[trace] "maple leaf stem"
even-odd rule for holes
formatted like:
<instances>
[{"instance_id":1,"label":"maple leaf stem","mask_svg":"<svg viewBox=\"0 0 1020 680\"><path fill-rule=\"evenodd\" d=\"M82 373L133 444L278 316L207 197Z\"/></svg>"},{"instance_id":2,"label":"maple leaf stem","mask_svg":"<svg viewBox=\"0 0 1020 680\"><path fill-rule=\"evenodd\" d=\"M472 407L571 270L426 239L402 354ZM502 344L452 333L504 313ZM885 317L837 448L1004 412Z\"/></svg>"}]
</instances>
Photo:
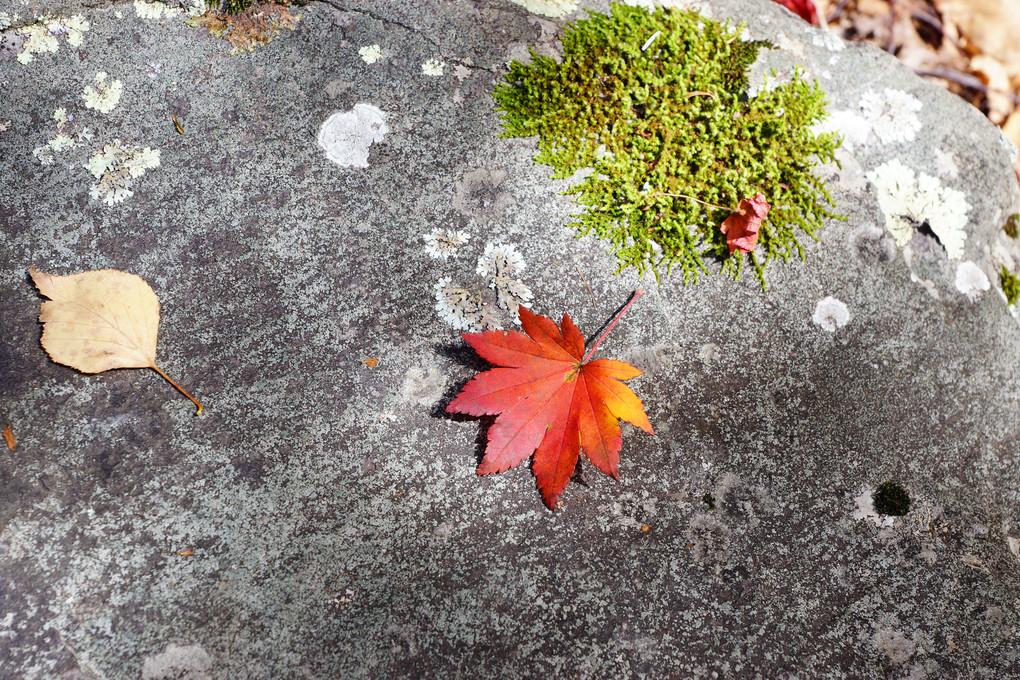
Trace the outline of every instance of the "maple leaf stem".
<instances>
[{"instance_id":1,"label":"maple leaf stem","mask_svg":"<svg viewBox=\"0 0 1020 680\"><path fill-rule=\"evenodd\" d=\"M585 363L588 361L599 345L617 323L623 315L637 299L643 295L644 291L640 289L635 290L630 299L620 312L616 316L598 339L584 357L581 363Z\"/></svg>"},{"instance_id":2,"label":"maple leaf stem","mask_svg":"<svg viewBox=\"0 0 1020 680\"><path fill-rule=\"evenodd\" d=\"M203 405L199 402L159 368L154 363L150 367L165 379L185 396L194 403L197 407L196 415L202 415Z\"/></svg>"}]
</instances>

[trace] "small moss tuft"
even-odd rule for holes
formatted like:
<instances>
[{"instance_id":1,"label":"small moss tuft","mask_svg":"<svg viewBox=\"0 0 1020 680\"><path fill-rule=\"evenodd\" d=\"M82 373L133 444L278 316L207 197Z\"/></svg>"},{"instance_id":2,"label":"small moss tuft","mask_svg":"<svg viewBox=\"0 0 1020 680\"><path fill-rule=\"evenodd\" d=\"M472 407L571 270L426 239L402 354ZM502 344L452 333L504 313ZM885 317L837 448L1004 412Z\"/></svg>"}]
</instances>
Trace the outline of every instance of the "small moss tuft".
<instances>
[{"instance_id":1,"label":"small moss tuft","mask_svg":"<svg viewBox=\"0 0 1020 680\"><path fill-rule=\"evenodd\" d=\"M586 208L570 226L610 241L621 270L634 266L639 272L681 269L685 283L696 282L707 258L719 261L724 272L738 278L746 258L764 288L764 267L771 259L805 255L796 232L815 238L824 217L836 217L823 204L832 205L830 193L811 170L816 163L832 161L840 140L834 133L814 134L810 128L824 117L824 95L819 86L795 74L791 82L765 88L749 99L747 69L767 42L739 40L740 29L684 11L661 9L652 12L613 3L610 15L596 14L564 28L562 62L533 53L530 66L513 61L505 80L494 92L507 136L541 135L536 161L554 167L553 177L564 179L583 167L594 170L585 180L568 188ZM774 206L760 228L757 252L731 254L719 226L742 201L760 192Z\"/></svg>"},{"instance_id":2,"label":"small moss tuft","mask_svg":"<svg viewBox=\"0 0 1020 680\"><path fill-rule=\"evenodd\" d=\"M893 516L903 516L908 513L910 506L910 500L909 495L903 487L891 481L886 481L877 488L873 495L873 506L879 514Z\"/></svg>"},{"instance_id":3,"label":"small moss tuft","mask_svg":"<svg viewBox=\"0 0 1020 680\"><path fill-rule=\"evenodd\" d=\"M229 14L238 14L249 8L253 4L254 0L222 0L220 4L222 10Z\"/></svg>"},{"instance_id":4,"label":"small moss tuft","mask_svg":"<svg viewBox=\"0 0 1020 680\"><path fill-rule=\"evenodd\" d=\"M1007 300L1008 305L1015 305L1020 295L1020 277L1010 273L1005 265L1002 265L1000 276L1000 282Z\"/></svg>"},{"instance_id":5,"label":"small moss tuft","mask_svg":"<svg viewBox=\"0 0 1020 680\"><path fill-rule=\"evenodd\" d=\"M1015 213L1009 217L1003 226L1003 230L1006 234L1008 236L1013 239L1017 239L1020 234L1020 230L1018 230L1018 225L1020 225L1020 214Z\"/></svg>"},{"instance_id":6,"label":"small moss tuft","mask_svg":"<svg viewBox=\"0 0 1020 680\"><path fill-rule=\"evenodd\" d=\"M708 511L715 511L715 501L714 496L710 493L706 493L702 496L702 500L707 507Z\"/></svg>"}]
</instances>

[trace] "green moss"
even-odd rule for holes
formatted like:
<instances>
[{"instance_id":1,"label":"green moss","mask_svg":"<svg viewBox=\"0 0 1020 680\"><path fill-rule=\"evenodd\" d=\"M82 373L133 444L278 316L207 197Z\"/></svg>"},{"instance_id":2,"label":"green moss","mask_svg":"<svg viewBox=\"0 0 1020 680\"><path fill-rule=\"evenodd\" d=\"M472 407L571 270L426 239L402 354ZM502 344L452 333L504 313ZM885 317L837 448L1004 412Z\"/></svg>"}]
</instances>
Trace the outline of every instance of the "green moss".
<instances>
[{"instance_id":1,"label":"green moss","mask_svg":"<svg viewBox=\"0 0 1020 680\"><path fill-rule=\"evenodd\" d=\"M253 4L254 0L221 0L221 7L227 14L238 14L249 8Z\"/></svg>"},{"instance_id":2,"label":"green moss","mask_svg":"<svg viewBox=\"0 0 1020 680\"><path fill-rule=\"evenodd\" d=\"M1007 300L1008 305L1014 305L1020 297L1020 277L1010 273L1004 264L1000 273L1000 282Z\"/></svg>"},{"instance_id":3,"label":"green moss","mask_svg":"<svg viewBox=\"0 0 1020 680\"><path fill-rule=\"evenodd\" d=\"M706 493L702 496L702 500L706 506L708 511L715 511L715 501L714 496L710 493Z\"/></svg>"},{"instance_id":4,"label":"green moss","mask_svg":"<svg viewBox=\"0 0 1020 680\"><path fill-rule=\"evenodd\" d=\"M905 516L909 510L911 500L906 490L902 486L890 481L880 484L873 495L873 506L879 514L894 516Z\"/></svg>"},{"instance_id":5,"label":"green moss","mask_svg":"<svg viewBox=\"0 0 1020 680\"><path fill-rule=\"evenodd\" d=\"M1020 214L1012 214L1003 226L1003 230L1010 238L1015 239L1020 235L1020 231L1018 231L1018 223L1020 223Z\"/></svg>"},{"instance_id":6,"label":"green moss","mask_svg":"<svg viewBox=\"0 0 1020 680\"><path fill-rule=\"evenodd\" d=\"M816 163L832 161L840 140L832 133L816 136L809 128L824 116L823 91L796 73L791 82L765 89L752 99L747 96L747 69L767 43L741 41L738 29L688 12L662 9L651 13L639 8L613 4L611 15L594 14L564 28L562 63L533 53L530 66L513 61L505 81L494 92L507 136L541 135L536 162L551 164L558 179L585 167L594 170L584 181L568 189L586 209L570 226L611 241L621 269L634 266L641 272L681 269L686 283L696 282L706 259L719 259L723 271L737 278L746 258L738 251L731 255L719 226L741 200L762 192L773 207L760 229L758 248L746 256L764 287L764 266L774 258L804 257L797 232L814 237L824 217L835 217L823 204L831 204L829 192L810 171ZM641 48L657 32L661 32L645 51Z\"/></svg>"}]
</instances>

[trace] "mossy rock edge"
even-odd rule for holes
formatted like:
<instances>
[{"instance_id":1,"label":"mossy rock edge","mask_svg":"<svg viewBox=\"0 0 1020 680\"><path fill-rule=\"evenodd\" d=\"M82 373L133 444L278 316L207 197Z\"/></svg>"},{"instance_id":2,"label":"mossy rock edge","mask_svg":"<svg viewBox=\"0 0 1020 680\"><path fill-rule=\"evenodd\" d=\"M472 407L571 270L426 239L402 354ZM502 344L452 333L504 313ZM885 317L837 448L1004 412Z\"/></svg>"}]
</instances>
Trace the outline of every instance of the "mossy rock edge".
<instances>
[{"instance_id":1,"label":"mossy rock edge","mask_svg":"<svg viewBox=\"0 0 1020 680\"><path fill-rule=\"evenodd\" d=\"M659 275L679 267L686 283L696 282L707 261L719 261L722 271L738 279L746 258L764 288L764 266L774 258L805 257L796 232L815 238L826 217L833 217L831 195L811 168L820 163L832 162L840 141L835 133L815 134L811 128L825 116L823 90L796 72L788 83L777 84L773 75L757 95L749 98L747 70L768 42L740 40L740 30L691 12L665 9L649 12L641 8L614 4L609 15L595 13L564 28L562 62L533 53L530 65L513 61L505 80L494 91L507 137L540 135L537 162L553 166L553 178L564 178L585 167L593 172L568 190L585 209L568 225L610 241L619 262L618 272L629 267ZM755 252L731 254L719 226L740 201L762 192L773 207L761 228Z\"/></svg>"}]
</instances>

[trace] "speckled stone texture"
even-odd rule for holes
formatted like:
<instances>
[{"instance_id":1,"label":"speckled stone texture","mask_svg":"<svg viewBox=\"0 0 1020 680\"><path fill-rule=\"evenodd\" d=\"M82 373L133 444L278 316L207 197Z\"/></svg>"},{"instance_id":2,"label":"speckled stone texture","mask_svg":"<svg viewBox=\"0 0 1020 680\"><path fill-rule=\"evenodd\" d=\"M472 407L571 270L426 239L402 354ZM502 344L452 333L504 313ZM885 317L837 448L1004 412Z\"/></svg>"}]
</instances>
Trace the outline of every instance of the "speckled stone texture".
<instances>
[{"instance_id":1,"label":"speckled stone texture","mask_svg":"<svg viewBox=\"0 0 1020 680\"><path fill-rule=\"evenodd\" d=\"M19 37L7 29L0 62L0 190L0 427L10 422L19 446L0 450L0 677L6 679L509 678L1020 678L1020 564L1011 549L1020 535L1020 330L999 292L997 268L1017 265L1017 248L999 230L1018 203L1012 151L981 115L872 48L836 42L765 0L711 0L705 11L747 23L748 35L778 44L754 70L753 83L774 67L780 79L798 64L821 82L844 125L858 117L854 143L828 173L842 221L830 221L799 262L771 264L767 293L749 275L735 283L712 273L695 287L618 275L604 244L563 227L576 205L532 158L535 139L502 139L490 92L511 56L555 51L559 20L544 19L504 0L339 0L302 5L296 30L248 56L227 56L228 45L176 17L147 21L125 2L81 10L91 25L80 43L18 63ZM486 422L444 415L445 403L483 363L437 315L433 288L440 277L481 290L475 262L488 243L515 245L528 265L521 280L536 294L532 309L555 318L567 310L590 337L638 285L648 290L599 350L647 371L631 384L644 401L657 437L626 427L619 485L584 463L555 515L544 508L528 467L481 479L473 473L484 444ZM203 417L152 371L132 370L89 376L50 362L40 346L39 299L26 274L30 265L57 275L112 266L144 277L162 300L159 364L206 404ZM935 203L906 247L894 243L869 174L893 159L965 195L967 241L957 261L922 226L943 209ZM382 109L390 132L370 146L367 168L335 166L316 142L323 121L360 103ZM91 197L87 159L114 140L160 151L160 163L134 182L132 196L110 207ZM871 514L868 491L889 479L908 489L912 510L896 520ZM85 108L82 92L99 71L123 82L123 95L109 114ZM447 261L429 257L422 237L438 227L465 230L472 239ZM868 119L862 98L904 91L922 104ZM960 293L953 282L963 261L974 262L991 280L991 290ZM42 164L61 106L70 114L73 143ZM47 6L0 0L23 27ZM358 51L377 43L382 56L370 65Z\"/></svg>"}]
</instances>

